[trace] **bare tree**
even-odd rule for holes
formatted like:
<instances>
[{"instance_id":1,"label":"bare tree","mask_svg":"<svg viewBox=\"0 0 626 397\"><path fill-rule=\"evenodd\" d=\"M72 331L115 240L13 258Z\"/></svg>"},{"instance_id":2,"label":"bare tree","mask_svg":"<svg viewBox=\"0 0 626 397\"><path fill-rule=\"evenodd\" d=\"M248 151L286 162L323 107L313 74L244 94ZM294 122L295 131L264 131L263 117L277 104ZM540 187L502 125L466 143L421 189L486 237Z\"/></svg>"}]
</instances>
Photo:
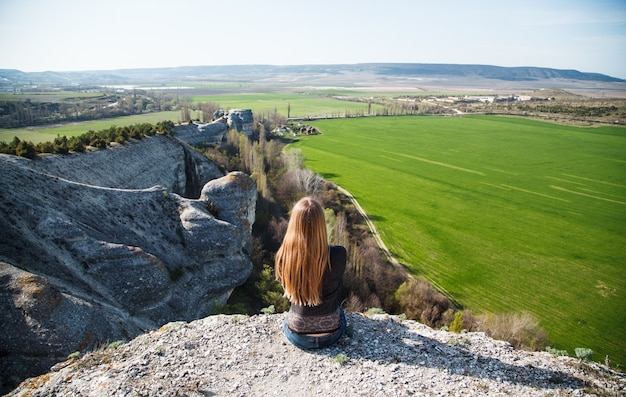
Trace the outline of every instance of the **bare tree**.
<instances>
[{"instance_id":1,"label":"bare tree","mask_svg":"<svg viewBox=\"0 0 626 397\"><path fill-rule=\"evenodd\" d=\"M191 116L189 103L185 102L182 107L181 112L181 121L183 122L187 122L191 121Z\"/></svg>"},{"instance_id":2,"label":"bare tree","mask_svg":"<svg viewBox=\"0 0 626 397\"><path fill-rule=\"evenodd\" d=\"M308 169L302 169L302 168L295 171L295 174L298 185L302 191L306 194L310 196L319 196L322 190L324 183L324 179L319 175L314 173Z\"/></svg>"},{"instance_id":3,"label":"bare tree","mask_svg":"<svg viewBox=\"0 0 626 397\"><path fill-rule=\"evenodd\" d=\"M303 164L304 160L304 156L301 149L297 148L298 149L292 149L288 151L285 151L283 155L285 167L290 171L296 170L301 168Z\"/></svg>"}]
</instances>

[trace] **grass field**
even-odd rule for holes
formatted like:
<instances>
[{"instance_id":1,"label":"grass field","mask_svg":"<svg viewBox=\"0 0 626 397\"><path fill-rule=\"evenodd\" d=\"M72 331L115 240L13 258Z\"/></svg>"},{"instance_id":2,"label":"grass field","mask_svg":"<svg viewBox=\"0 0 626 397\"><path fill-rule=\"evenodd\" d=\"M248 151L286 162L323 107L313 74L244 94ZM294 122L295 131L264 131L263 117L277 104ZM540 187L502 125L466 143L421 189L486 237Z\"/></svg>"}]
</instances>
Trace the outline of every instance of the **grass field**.
<instances>
[{"instance_id":1,"label":"grass field","mask_svg":"<svg viewBox=\"0 0 626 397\"><path fill-rule=\"evenodd\" d=\"M309 168L349 190L369 214L392 253L416 275L422 275L450 294L465 307L477 312L532 312L549 333L554 346L574 354L574 347L587 347L595 350L594 358L602 362L606 354L624 369L626 363L626 129L614 127L578 128L505 117L380 117L358 119L318 121L311 123L323 131L323 135L302 138L292 146L302 148Z\"/></svg>"},{"instance_id":2,"label":"grass field","mask_svg":"<svg viewBox=\"0 0 626 397\"><path fill-rule=\"evenodd\" d=\"M113 118L67 124L56 126L47 126L40 128L36 127L13 129L0 129L0 141L9 142L16 136L21 140L31 141L36 144L41 142L52 141L59 135L72 136L82 135L90 130L97 131L109 128L114 125L119 127L141 123L148 123L155 124L161 121L170 120L177 124L180 120L181 111L163 112L147 113L139 115Z\"/></svg>"},{"instance_id":3,"label":"grass field","mask_svg":"<svg viewBox=\"0 0 626 397\"><path fill-rule=\"evenodd\" d=\"M328 96L314 94L310 92L306 93L263 93L192 96L193 102L214 102L219 104L223 109L244 108L252 109L255 114L262 114L273 113L275 108L282 116L299 117L322 117L343 116L347 111L354 115L358 112L367 113L367 103L338 100ZM381 109L380 105L372 104L372 112Z\"/></svg>"}]
</instances>

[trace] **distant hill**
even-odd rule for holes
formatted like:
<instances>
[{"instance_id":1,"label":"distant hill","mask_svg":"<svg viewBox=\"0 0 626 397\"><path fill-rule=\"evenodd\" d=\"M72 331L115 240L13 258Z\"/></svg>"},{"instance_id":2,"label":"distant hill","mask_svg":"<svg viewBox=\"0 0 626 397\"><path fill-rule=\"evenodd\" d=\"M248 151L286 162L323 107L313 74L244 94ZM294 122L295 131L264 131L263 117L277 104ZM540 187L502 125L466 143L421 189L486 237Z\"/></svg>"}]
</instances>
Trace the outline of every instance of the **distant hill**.
<instances>
[{"instance_id":1,"label":"distant hill","mask_svg":"<svg viewBox=\"0 0 626 397\"><path fill-rule=\"evenodd\" d=\"M598 73L587 73L574 70L567 70L537 67L504 67L485 65L402 63L364 63L358 64L307 65L288 65L284 66L266 65L193 66L161 68L127 69L94 71L42 72L24 72L13 69L0 69L0 87L6 88L22 84L92 85L133 84L162 84L168 82L192 82L222 79L227 75L231 81L254 81L260 78L282 75L315 75L340 76L364 74L386 77L444 77L492 79L506 81L571 80L593 82L626 82L625 80Z\"/></svg>"},{"instance_id":2,"label":"distant hill","mask_svg":"<svg viewBox=\"0 0 626 397\"><path fill-rule=\"evenodd\" d=\"M624 82L625 80L597 73L585 73L575 70L566 70L536 67L504 67L485 65L432 64L371 64L378 73L393 75L407 75L428 76L445 75L465 77L478 77L510 81L524 81L546 79L567 79L585 81L620 82Z\"/></svg>"}]
</instances>

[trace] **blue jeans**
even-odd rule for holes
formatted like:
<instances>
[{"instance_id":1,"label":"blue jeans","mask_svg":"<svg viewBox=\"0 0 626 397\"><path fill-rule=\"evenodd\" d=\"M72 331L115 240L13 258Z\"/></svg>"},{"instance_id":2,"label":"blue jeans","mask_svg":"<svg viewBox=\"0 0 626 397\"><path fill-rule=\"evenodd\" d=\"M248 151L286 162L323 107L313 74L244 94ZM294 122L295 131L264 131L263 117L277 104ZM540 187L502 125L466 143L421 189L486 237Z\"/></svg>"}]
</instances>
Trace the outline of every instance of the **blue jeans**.
<instances>
[{"instance_id":1,"label":"blue jeans","mask_svg":"<svg viewBox=\"0 0 626 397\"><path fill-rule=\"evenodd\" d=\"M345 314L342 308L338 307L341 315L341 325L339 329L331 334L326 336L317 337L296 333L290 330L285 319L284 321L283 330L286 337L292 344L301 349L316 349L329 346L333 344L345 333L347 322Z\"/></svg>"}]
</instances>

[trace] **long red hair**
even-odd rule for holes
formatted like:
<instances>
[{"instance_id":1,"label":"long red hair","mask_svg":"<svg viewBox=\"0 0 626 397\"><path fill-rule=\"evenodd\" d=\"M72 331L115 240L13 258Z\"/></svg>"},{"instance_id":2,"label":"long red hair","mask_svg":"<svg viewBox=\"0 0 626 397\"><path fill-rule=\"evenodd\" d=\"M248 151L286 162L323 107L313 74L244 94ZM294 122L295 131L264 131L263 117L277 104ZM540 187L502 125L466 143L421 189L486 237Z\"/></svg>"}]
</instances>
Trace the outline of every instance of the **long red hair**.
<instances>
[{"instance_id":1,"label":"long red hair","mask_svg":"<svg viewBox=\"0 0 626 397\"><path fill-rule=\"evenodd\" d=\"M284 295L292 303L305 306L315 306L322 303L322 285L325 272L330 267L329 248L325 219L322 207L316 200L310 197L304 197L296 203L293 208L287 230L281 246L276 254L275 261L275 271L276 277L281 283L285 291Z\"/></svg>"}]
</instances>

